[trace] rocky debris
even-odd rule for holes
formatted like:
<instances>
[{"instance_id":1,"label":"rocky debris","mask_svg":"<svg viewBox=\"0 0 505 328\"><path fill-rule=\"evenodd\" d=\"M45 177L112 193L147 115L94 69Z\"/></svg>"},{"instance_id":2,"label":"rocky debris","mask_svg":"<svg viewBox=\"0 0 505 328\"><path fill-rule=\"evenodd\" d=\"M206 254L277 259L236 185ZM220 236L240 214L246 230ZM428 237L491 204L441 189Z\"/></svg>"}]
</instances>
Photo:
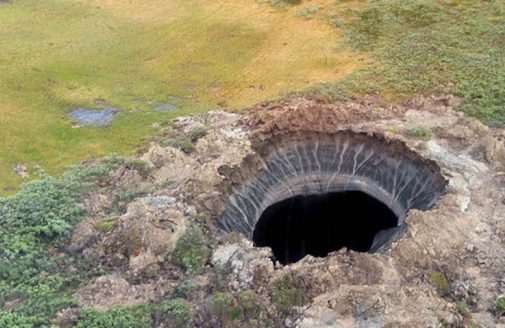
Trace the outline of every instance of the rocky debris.
<instances>
[{"instance_id":1,"label":"rocky debris","mask_svg":"<svg viewBox=\"0 0 505 328\"><path fill-rule=\"evenodd\" d=\"M187 223L184 214L180 211L170 207L171 201L174 202L173 198L160 196L161 197L147 197L139 199L128 206L127 214L119 218L119 226L114 243L119 244L123 243L123 238L127 238L130 243L130 248L128 252L130 256L129 263L129 267L133 274L137 276L146 271L151 271L150 275L154 275L159 271L156 267L158 261L163 262L168 254L174 249L177 241L186 230Z\"/></svg>"},{"instance_id":2,"label":"rocky debris","mask_svg":"<svg viewBox=\"0 0 505 328\"><path fill-rule=\"evenodd\" d=\"M67 250L74 253L82 252L94 244L99 241L99 235L95 228L95 223L91 220L84 220L77 223L74 227L73 233L69 245L67 246Z\"/></svg>"},{"instance_id":3,"label":"rocky debris","mask_svg":"<svg viewBox=\"0 0 505 328\"><path fill-rule=\"evenodd\" d=\"M217 248L212 255L211 263L216 266L226 268L230 276L228 280L230 281L229 287L233 290L245 290L255 288L254 279L259 272L263 276L273 275L274 267L271 260L272 254L271 249L267 248L254 248L252 242L242 239L240 242L232 244L226 244Z\"/></svg>"},{"instance_id":4,"label":"rocky debris","mask_svg":"<svg viewBox=\"0 0 505 328\"><path fill-rule=\"evenodd\" d=\"M436 114L441 114L441 117L445 115L447 110L451 110L457 107L462 104L462 98L450 94L448 95L439 95L421 96L417 96L405 102L403 105L408 108L419 110L429 111Z\"/></svg>"},{"instance_id":5,"label":"rocky debris","mask_svg":"<svg viewBox=\"0 0 505 328\"><path fill-rule=\"evenodd\" d=\"M129 274L134 277L144 275L153 276L159 273L159 266L166 260L167 256L175 247L177 241L185 232L187 225L187 217L191 212L191 208L182 208L175 198L167 195L141 197L129 204L126 213L114 219L114 224L110 226L111 231L100 231L99 225L105 218L81 221L77 224L74 230L70 245L68 247L69 251L83 254L87 259L98 259L104 265L112 267L126 267L130 270Z\"/></svg>"},{"instance_id":6,"label":"rocky debris","mask_svg":"<svg viewBox=\"0 0 505 328\"><path fill-rule=\"evenodd\" d=\"M104 276L98 277L86 286L77 291L75 297L81 305L91 307L97 310L105 310L117 306L132 306L144 303L148 303L158 301L162 298L167 291L171 289L169 282L161 278L154 284L145 284L133 285L117 274L110 274Z\"/></svg>"},{"instance_id":7,"label":"rocky debris","mask_svg":"<svg viewBox=\"0 0 505 328\"><path fill-rule=\"evenodd\" d=\"M505 134L504 134L500 136L499 135L499 139L490 135L485 136L482 142L485 152L486 159L491 163L499 170L504 171L505 169Z\"/></svg>"},{"instance_id":8,"label":"rocky debris","mask_svg":"<svg viewBox=\"0 0 505 328\"><path fill-rule=\"evenodd\" d=\"M67 308L58 312L55 319L53 320L53 324L55 324L61 327L66 327L70 326L76 322L79 318L81 314L79 309L77 308Z\"/></svg>"},{"instance_id":9,"label":"rocky debris","mask_svg":"<svg viewBox=\"0 0 505 328\"><path fill-rule=\"evenodd\" d=\"M277 281L288 275L302 285L308 304L298 309L283 325L295 327L415 327L467 326L474 323L484 327L496 327L502 324L492 310L498 295L505 293L503 274L505 263L505 177L503 173L503 131L488 127L453 110L460 100L454 96L419 97L400 105L388 104L373 96L363 100L331 103L324 99L293 98L259 105L242 115L216 111L197 116L177 118L173 126L177 134L190 140L195 148L188 154L175 147L153 142L142 157L151 172L149 177L143 177L134 170L121 167L99 181L97 189L84 203L91 217L76 226L69 249L84 256L96 257L102 265L115 269L115 274L99 278L77 292L79 303L102 309L115 305L130 305L159 299L173 290L173 285L189 278L169 265L167 258L184 229L193 224L200 224L216 244L210 263L201 275L190 281L198 281L198 291L190 301L197 313L200 303L218 288L211 278L219 266L226 269L224 288L229 293L251 290L274 307L271 295ZM353 131L405 143L409 150L437 163L449 185L434 207L428 211L410 210L405 220L407 231L379 254L356 253L343 249L324 258L307 257L286 267L271 261L269 250L256 248L243 238L229 242L215 225L231 192L262 164L253 161L257 144L286 132L307 131L322 132ZM125 213L117 215L117 226L110 232L97 231L96 224L110 218L107 209L116 194L123 190L145 190L144 194L129 204ZM426 139L403 133L407 128L421 126L432 131ZM192 134L205 128L193 142ZM463 300L468 308L460 307Z\"/></svg>"},{"instance_id":10,"label":"rocky debris","mask_svg":"<svg viewBox=\"0 0 505 328\"><path fill-rule=\"evenodd\" d=\"M333 292L321 295L315 298L310 306L305 312L304 318L300 320L299 327L309 328L324 327L401 327L440 327L439 319L433 310L419 306L421 302L429 300L426 298L409 301L408 296L403 293L393 290L388 290L386 286L365 286L342 286ZM436 308L437 304L433 301L432 306ZM415 311L415 316L407 315Z\"/></svg>"},{"instance_id":11,"label":"rocky debris","mask_svg":"<svg viewBox=\"0 0 505 328\"><path fill-rule=\"evenodd\" d=\"M17 164L12 167L12 171L17 175L22 178L26 178L29 177L28 168L26 164Z\"/></svg>"},{"instance_id":12,"label":"rocky debris","mask_svg":"<svg viewBox=\"0 0 505 328\"><path fill-rule=\"evenodd\" d=\"M170 252L175 248L175 244L177 240L184 232L186 228L186 220L184 214L179 210L170 206L175 203L175 198L167 196L147 196L139 199L130 204L126 214L119 219L119 223L120 229L128 230L137 229L142 243L146 249L152 250L154 254L159 255L165 252Z\"/></svg>"},{"instance_id":13,"label":"rocky debris","mask_svg":"<svg viewBox=\"0 0 505 328\"><path fill-rule=\"evenodd\" d=\"M4 310L10 310L18 308L23 303L22 299L11 299L13 300L6 301L3 303L2 308Z\"/></svg>"}]
</instances>

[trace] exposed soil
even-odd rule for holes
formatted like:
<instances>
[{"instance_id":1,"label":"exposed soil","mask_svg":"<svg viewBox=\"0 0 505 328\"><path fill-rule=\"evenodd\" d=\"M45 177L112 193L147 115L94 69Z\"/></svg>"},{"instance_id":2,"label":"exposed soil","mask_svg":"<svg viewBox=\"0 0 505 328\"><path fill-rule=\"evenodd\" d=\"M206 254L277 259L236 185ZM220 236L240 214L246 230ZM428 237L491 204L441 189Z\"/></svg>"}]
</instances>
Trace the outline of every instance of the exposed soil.
<instances>
[{"instance_id":1,"label":"exposed soil","mask_svg":"<svg viewBox=\"0 0 505 328\"><path fill-rule=\"evenodd\" d=\"M192 280L201 292L187 298L195 311L195 325L205 327L215 326L217 318L209 319L205 304L215 288L215 265L225 267L226 274L221 288L230 293L251 289L272 310L275 300L271 294L276 282L288 276L300 283L308 301L285 317L281 325L292 327L418 327L467 326L474 323L484 327L504 327L505 319L494 312L494 302L499 295L505 293L505 160L505 131L490 128L453 110L460 100L452 96L416 98L402 105L387 104L372 96L360 102L331 103L321 99L292 98L276 103L261 104L243 115L220 112L212 112L194 117L180 117L173 122L179 134L190 138L195 129L206 126L206 133L197 139L190 153L154 141L142 157L148 164L151 176L144 178L129 168L121 168L97 183L96 191L85 202L92 216L76 226L70 250L118 273L93 281L76 293L81 305L102 309L135 299L135 304L161 300L169 296L177 284L188 277L170 262L170 253L185 227L199 225L215 243L213 255L203 273ZM254 248L244 237L230 237L216 227L217 220L222 213L234 186L245 181L259 169L254 160L259 148L255 146L277 136L298 131L334 132L347 130L380 137L387 141L401 143L410 151L437 165L448 182L446 192L431 210L410 210L405 220L408 231L383 251L375 254L353 252L343 249L324 258L306 257L297 263L285 266L271 262L269 249ZM128 205L125 213L117 215L118 225L113 231L99 232L95 224L111 218L107 210L117 192L125 190L143 190L144 194ZM135 249L125 250L124 234L137 224L140 228ZM430 139L409 134L411 128L420 126L431 131ZM112 286L122 286L113 294L99 293L105 282ZM238 323L220 322L222 326L236 327ZM468 312L461 311L461 302L467 304Z\"/></svg>"}]
</instances>

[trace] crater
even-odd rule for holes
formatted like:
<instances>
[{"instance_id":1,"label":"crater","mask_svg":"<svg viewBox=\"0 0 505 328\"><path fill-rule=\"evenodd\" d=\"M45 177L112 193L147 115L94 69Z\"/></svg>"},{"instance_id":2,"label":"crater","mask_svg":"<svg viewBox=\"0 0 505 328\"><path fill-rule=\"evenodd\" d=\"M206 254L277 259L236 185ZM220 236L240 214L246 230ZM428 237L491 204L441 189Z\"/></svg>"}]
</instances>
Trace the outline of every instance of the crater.
<instances>
[{"instance_id":1,"label":"crater","mask_svg":"<svg viewBox=\"0 0 505 328\"><path fill-rule=\"evenodd\" d=\"M225 231L242 233L260 247L271 247L276 260L284 264L294 263L307 255L323 257L344 247L354 251L375 253L384 249L405 231L405 217L410 209L429 210L444 191L447 184L435 162L423 158L399 141L387 139L379 135L374 136L351 132L327 133L305 132L278 135L258 141L254 147L256 155L244 161L241 165L227 174L241 177L230 184L228 200L224 211L217 223Z\"/></svg>"}]
</instances>

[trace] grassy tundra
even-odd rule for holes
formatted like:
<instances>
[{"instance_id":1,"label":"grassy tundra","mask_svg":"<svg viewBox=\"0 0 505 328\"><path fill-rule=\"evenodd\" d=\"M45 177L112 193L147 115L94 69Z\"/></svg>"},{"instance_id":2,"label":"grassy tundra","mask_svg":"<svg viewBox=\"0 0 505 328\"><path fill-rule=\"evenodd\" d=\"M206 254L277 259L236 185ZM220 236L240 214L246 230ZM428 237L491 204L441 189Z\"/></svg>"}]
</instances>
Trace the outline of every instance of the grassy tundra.
<instances>
[{"instance_id":1,"label":"grassy tundra","mask_svg":"<svg viewBox=\"0 0 505 328\"><path fill-rule=\"evenodd\" d=\"M89 0L16 0L0 6L0 194L12 193L22 180L11 169L14 164L27 163L30 169L39 164L49 174L58 174L67 166L90 156L101 156L111 153L128 154L144 139L158 132L152 123L169 121L173 116L219 108L237 109L294 90L347 76L357 66L359 56L354 56L349 50L334 51L340 35L322 20L305 20L295 17L290 9L280 9L251 0L226 1L184 0L107 1ZM108 128L71 128L75 124L65 117L70 109L77 106L96 108L104 104L122 109L117 118ZM159 113L152 109L171 100L176 97L177 112Z\"/></svg>"}]
</instances>

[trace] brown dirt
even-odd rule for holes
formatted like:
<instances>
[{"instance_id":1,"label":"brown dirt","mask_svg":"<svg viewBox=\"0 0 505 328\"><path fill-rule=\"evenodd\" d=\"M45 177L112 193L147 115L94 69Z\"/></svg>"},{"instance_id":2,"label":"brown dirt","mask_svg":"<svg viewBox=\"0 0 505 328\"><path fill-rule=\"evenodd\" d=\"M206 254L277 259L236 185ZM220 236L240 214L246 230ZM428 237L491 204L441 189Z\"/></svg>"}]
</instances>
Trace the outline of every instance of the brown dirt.
<instances>
[{"instance_id":1,"label":"brown dirt","mask_svg":"<svg viewBox=\"0 0 505 328\"><path fill-rule=\"evenodd\" d=\"M196 117L180 118L173 125L181 134L189 136L196 126L210 126L207 134L196 142L194 151L188 154L155 142L143 157L152 171L148 179L140 178L128 171L116 171L111 179L104 182L86 203L92 216L76 229L75 236L82 234L88 242L77 245L79 238L75 238L75 252L94 254L121 230L105 234L94 231L95 223L107 217L104 210L111 202L113 194L122 188L147 188L147 193L139 199L167 196L176 199L170 208L181 213L188 225L200 225L218 244L213 260L226 265L230 270L224 278L224 290L232 294L242 290L252 290L263 298L268 306L274 307L270 295L276 281L289 274L302 282L309 303L299 308L282 324L294 327L437 327L443 326L462 327L475 323L483 327L504 327L505 319L496 316L493 308L496 298L505 291L505 181L503 149L504 131L492 129L453 110L460 100L451 96L419 97L399 105L386 104L376 97L367 97L363 101L331 103L323 99L293 98L273 103L260 104L244 116L221 112L213 112ZM406 220L408 232L384 252L377 254L358 253L341 250L323 258L308 257L287 267L272 263L267 252L259 251L240 237L224 236L214 225L232 188L222 188L225 183L239 183L255 172L256 143L286 134L307 131L333 133L346 130L372 135L379 135L390 142L402 143L407 150L435 163L449 182L446 194L441 197L434 208L428 211L410 211ZM157 266L146 278L141 274L124 288L126 295L132 295L141 285L144 291L160 285L155 296L148 295L141 299L157 301L170 294L174 284L184 279L184 275L165 260L155 259ZM198 279L202 293L189 299L198 316L215 285L213 268L209 265ZM100 299L80 297L81 304L98 308L117 303L106 295ZM433 132L429 140L416 138L405 131L414 126L421 126ZM127 261L115 268L121 277L131 278L132 270ZM92 283L77 293L91 295L99 286ZM466 301L470 313L462 313L457 305ZM152 208L148 216L157 218L162 209ZM206 219L194 221L197 213L206 215ZM105 253L105 258L115 258L113 253ZM171 282L164 284L160 282L167 276ZM148 253L152 247L147 245L143 251Z\"/></svg>"}]
</instances>

